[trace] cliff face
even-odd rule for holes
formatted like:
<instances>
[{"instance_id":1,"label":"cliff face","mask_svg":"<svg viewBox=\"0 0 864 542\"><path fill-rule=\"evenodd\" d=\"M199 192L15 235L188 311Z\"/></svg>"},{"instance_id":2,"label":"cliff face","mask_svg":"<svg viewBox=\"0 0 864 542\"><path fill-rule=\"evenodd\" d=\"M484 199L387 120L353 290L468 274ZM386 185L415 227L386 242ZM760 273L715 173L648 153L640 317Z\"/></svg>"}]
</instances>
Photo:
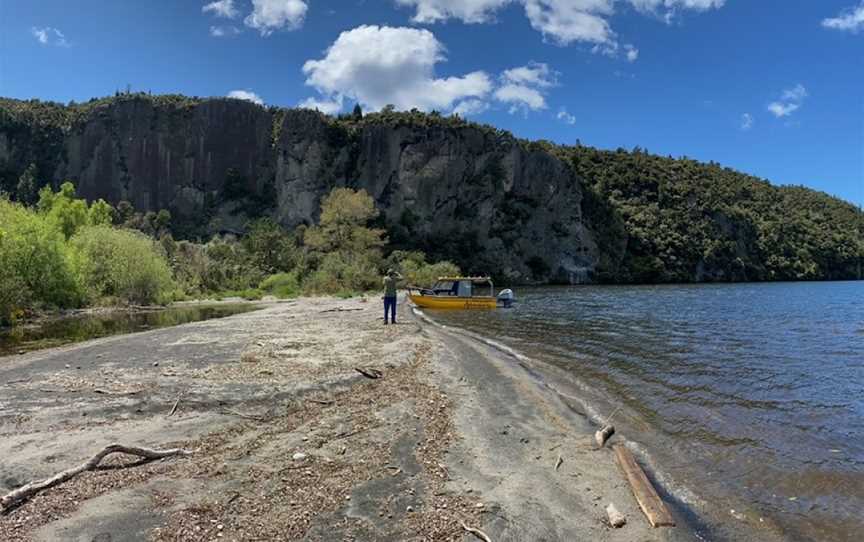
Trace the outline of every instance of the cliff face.
<instances>
[{"instance_id":1,"label":"cliff face","mask_svg":"<svg viewBox=\"0 0 864 542\"><path fill-rule=\"evenodd\" d=\"M247 102L223 99L170 102L131 96L80 109L73 116L60 105L52 114L31 119L0 110L0 174L8 190L29 163L37 163L41 178L56 183L71 179L87 199L103 198L112 203L127 199L139 210L169 209L179 227L196 232L241 231L251 215L269 214L286 226L315 222L321 198L336 186L364 188L374 197L395 245L421 247L434 256L458 259L467 271L493 273L515 282L540 281L576 282L589 280L599 255L590 226L582 221L582 186L569 167L552 154L490 128L444 119L421 123L385 123L367 119L337 122L314 111L267 109Z\"/></svg>"}]
</instances>

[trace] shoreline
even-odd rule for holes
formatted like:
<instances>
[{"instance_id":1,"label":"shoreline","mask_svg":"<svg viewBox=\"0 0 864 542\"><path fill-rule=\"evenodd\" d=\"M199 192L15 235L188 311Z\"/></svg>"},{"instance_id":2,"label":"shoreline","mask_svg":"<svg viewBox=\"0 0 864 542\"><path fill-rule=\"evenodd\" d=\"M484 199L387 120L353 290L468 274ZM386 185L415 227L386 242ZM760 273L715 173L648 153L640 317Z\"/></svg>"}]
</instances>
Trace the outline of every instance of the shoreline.
<instances>
[{"instance_id":1,"label":"shoreline","mask_svg":"<svg viewBox=\"0 0 864 542\"><path fill-rule=\"evenodd\" d=\"M382 326L377 299L306 298L272 305L254 312L133 334L117 336L6 358L0 366L0 492L78 464L111 440L132 445L181 445L194 450L193 457L91 473L44 492L0 519L0 538L12 541L109 535L121 532L135 540L210 539L240 540L278 525L311 540L326 540L335 533L363 540L425 536L471 540L459 522L484 530L494 540L700 540L687 511L671 507L680 527L652 529L638 508L609 448L596 450L593 441L594 426L588 415L499 349L419 320L404 302L399 305L400 325ZM624 513L628 523L620 530L606 526L604 508L611 502ZM373 381L354 371L357 366L379 369L384 377ZM311 491L308 506L292 495ZM177 415L167 415L177 400ZM262 511L272 521L261 524Z\"/></svg>"}]
</instances>

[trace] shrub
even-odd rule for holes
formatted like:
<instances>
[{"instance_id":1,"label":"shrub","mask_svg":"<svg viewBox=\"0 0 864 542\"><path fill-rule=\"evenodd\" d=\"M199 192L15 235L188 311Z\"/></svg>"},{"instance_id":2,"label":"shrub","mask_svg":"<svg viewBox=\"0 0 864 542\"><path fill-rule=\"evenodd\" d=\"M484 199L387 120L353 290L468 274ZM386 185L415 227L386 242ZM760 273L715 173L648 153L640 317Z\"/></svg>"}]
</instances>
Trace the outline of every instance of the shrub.
<instances>
[{"instance_id":1,"label":"shrub","mask_svg":"<svg viewBox=\"0 0 864 542\"><path fill-rule=\"evenodd\" d=\"M280 273L273 275L262 281L258 288L266 294L271 295L281 299L296 297L300 294L301 289L297 271L287 273Z\"/></svg>"},{"instance_id":2,"label":"shrub","mask_svg":"<svg viewBox=\"0 0 864 542\"><path fill-rule=\"evenodd\" d=\"M0 198L0 229L4 232L2 244L2 266L4 297L8 307L26 308L36 303L63 308L78 307L82 296L71 267L63 236L44 216Z\"/></svg>"},{"instance_id":3,"label":"shrub","mask_svg":"<svg viewBox=\"0 0 864 542\"><path fill-rule=\"evenodd\" d=\"M138 232L103 226L84 226L70 241L76 273L86 292L88 301L93 302L113 298L125 303L138 304L163 304L169 302L176 287L167 261L155 241Z\"/></svg>"}]
</instances>

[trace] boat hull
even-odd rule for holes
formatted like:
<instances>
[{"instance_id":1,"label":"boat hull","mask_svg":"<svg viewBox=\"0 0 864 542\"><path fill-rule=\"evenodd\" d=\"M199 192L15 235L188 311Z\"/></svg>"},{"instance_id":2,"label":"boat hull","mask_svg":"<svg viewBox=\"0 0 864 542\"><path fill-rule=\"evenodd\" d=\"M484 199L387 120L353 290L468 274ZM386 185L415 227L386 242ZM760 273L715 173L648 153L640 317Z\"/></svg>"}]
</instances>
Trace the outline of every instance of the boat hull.
<instances>
[{"instance_id":1,"label":"boat hull","mask_svg":"<svg viewBox=\"0 0 864 542\"><path fill-rule=\"evenodd\" d=\"M413 303L421 308L438 309L476 309L480 310L497 308L496 298L492 297L469 297L447 296L436 296L413 294L408 294Z\"/></svg>"}]
</instances>

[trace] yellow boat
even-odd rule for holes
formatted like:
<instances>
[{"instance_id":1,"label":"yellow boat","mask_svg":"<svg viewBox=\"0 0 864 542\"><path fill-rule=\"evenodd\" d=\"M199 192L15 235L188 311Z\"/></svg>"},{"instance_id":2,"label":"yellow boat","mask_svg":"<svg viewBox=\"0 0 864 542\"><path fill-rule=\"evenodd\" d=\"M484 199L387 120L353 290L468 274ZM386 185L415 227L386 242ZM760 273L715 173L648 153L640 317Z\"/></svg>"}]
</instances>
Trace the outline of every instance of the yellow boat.
<instances>
[{"instance_id":1,"label":"yellow boat","mask_svg":"<svg viewBox=\"0 0 864 542\"><path fill-rule=\"evenodd\" d=\"M494 291L494 286L490 277L440 277L436 283L430 288L408 287L408 294L411 301L420 308L439 309L497 309L498 303ZM481 285L488 285L490 295L475 295Z\"/></svg>"}]
</instances>

